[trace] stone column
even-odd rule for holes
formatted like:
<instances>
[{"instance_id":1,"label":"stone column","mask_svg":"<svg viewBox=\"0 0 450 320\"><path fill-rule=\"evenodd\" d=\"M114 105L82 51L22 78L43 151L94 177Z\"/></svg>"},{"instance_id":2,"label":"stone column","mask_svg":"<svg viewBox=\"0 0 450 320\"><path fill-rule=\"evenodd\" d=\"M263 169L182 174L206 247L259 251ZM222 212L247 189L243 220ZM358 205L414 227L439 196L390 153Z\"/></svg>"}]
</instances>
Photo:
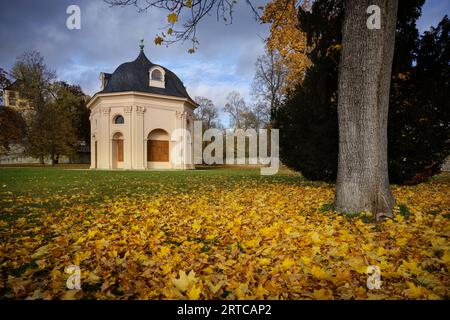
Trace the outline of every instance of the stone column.
<instances>
[{"instance_id":1,"label":"stone column","mask_svg":"<svg viewBox=\"0 0 450 320\"><path fill-rule=\"evenodd\" d=\"M186 116L185 125L186 123L185 130L186 128L185 147L185 153L184 151L185 157L185 161L184 161L186 169L190 169L194 168L193 155L194 150L193 149L193 141L194 137L193 135L193 131L194 115L189 112L185 112Z\"/></svg>"},{"instance_id":2,"label":"stone column","mask_svg":"<svg viewBox=\"0 0 450 320\"><path fill-rule=\"evenodd\" d=\"M132 169L132 160L133 156L132 152L133 136L133 132L132 127L133 129L132 120L132 110L133 110L132 106L126 106L128 107L124 107L124 125L125 129L123 133L124 135L124 169Z\"/></svg>"},{"instance_id":3,"label":"stone column","mask_svg":"<svg viewBox=\"0 0 450 320\"><path fill-rule=\"evenodd\" d=\"M176 119L175 132L176 134L172 137L174 138L171 142L173 146L171 149L172 154L171 155L171 161L173 165L174 168L181 169L183 168L183 136L180 134L183 127L183 112L181 111L176 111Z\"/></svg>"},{"instance_id":4,"label":"stone column","mask_svg":"<svg viewBox=\"0 0 450 320\"><path fill-rule=\"evenodd\" d=\"M95 143L96 137L94 133L95 127L95 114L93 113L91 113L89 117L90 123L91 132L90 141L90 145L91 155L90 160L91 158L90 165L90 169L94 169L95 167Z\"/></svg>"},{"instance_id":5,"label":"stone column","mask_svg":"<svg viewBox=\"0 0 450 320\"><path fill-rule=\"evenodd\" d=\"M110 133L110 107L101 107L101 117L99 127L101 128L99 136L97 141L98 152L97 154L98 158L97 160L98 168L105 169L110 169L112 160L111 148Z\"/></svg>"},{"instance_id":6,"label":"stone column","mask_svg":"<svg viewBox=\"0 0 450 320\"><path fill-rule=\"evenodd\" d=\"M133 133L132 142L133 148L132 165L133 169L145 169L144 162L144 114L146 110L145 107L136 106L132 109L134 109L134 117L133 115L134 122L132 123L133 129L132 128Z\"/></svg>"}]
</instances>

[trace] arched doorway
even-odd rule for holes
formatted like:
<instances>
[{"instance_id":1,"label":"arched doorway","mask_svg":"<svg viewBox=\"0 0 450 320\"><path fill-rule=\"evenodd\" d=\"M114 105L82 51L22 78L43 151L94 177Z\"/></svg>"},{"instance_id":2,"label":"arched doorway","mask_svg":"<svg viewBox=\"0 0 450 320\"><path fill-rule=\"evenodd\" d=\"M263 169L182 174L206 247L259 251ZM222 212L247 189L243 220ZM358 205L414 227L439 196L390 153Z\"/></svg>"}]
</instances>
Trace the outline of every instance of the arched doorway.
<instances>
[{"instance_id":1,"label":"arched doorway","mask_svg":"<svg viewBox=\"0 0 450 320\"><path fill-rule=\"evenodd\" d=\"M147 140L147 160L149 168L170 168L169 139L169 134L165 130L159 129L155 129L149 133Z\"/></svg>"},{"instance_id":2,"label":"arched doorway","mask_svg":"<svg viewBox=\"0 0 450 320\"><path fill-rule=\"evenodd\" d=\"M124 154L124 144L123 135L119 132L118 132L114 134L112 141L112 164L113 168L123 168Z\"/></svg>"}]
</instances>

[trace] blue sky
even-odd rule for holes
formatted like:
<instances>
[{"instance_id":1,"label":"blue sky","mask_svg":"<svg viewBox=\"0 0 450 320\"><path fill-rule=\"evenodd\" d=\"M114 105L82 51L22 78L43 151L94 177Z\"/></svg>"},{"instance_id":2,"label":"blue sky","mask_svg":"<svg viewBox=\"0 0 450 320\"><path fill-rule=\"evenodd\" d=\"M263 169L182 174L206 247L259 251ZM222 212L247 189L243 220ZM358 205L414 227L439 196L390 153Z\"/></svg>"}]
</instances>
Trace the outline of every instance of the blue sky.
<instances>
[{"instance_id":1,"label":"blue sky","mask_svg":"<svg viewBox=\"0 0 450 320\"><path fill-rule=\"evenodd\" d=\"M233 90L239 91L250 103L250 90L254 72L254 65L258 56L263 53L264 47L263 39L268 35L268 26L257 23L245 1L239 1L234 11L233 24L226 25L212 16L202 21L198 28L199 50L194 54L188 54L189 43L169 46L157 46L152 42L155 36L165 24L167 12L156 9L143 13L138 13L135 7L111 8L101 0L21 0L7 1L1 0L0 23L0 67L9 70L18 56L26 50L37 50L42 53L48 66L55 70L60 78L68 82L81 85L86 94L93 94L99 90L98 74L103 71L111 73L123 62L134 60L139 51L139 39L144 38L146 55L153 62L162 65L175 72L183 81L191 96L203 95L211 99L219 109L223 107L227 94ZM421 32L438 23L445 14L450 14L450 0L427 0L423 8L423 14L417 24ZM66 25L66 8L73 3L81 7L81 30L67 30Z\"/></svg>"}]
</instances>

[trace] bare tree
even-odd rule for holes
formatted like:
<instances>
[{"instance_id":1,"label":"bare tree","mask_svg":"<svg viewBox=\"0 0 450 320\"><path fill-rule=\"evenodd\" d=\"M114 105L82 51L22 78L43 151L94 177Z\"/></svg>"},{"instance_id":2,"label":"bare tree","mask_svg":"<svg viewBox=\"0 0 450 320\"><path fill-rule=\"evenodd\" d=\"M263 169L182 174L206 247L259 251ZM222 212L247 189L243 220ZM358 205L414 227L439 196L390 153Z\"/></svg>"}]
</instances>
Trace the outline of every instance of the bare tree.
<instances>
[{"instance_id":1,"label":"bare tree","mask_svg":"<svg viewBox=\"0 0 450 320\"><path fill-rule=\"evenodd\" d=\"M343 30L342 52L339 69L338 96L339 152L335 204L336 210L343 212L354 213L364 211L370 211L378 216L391 214L394 201L390 188L388 177L387 150L387 128L390 82L395 40L395 34L398 0L346 0L345 5L345 16ZM372 5L377 5L381 11L381 29L370 29L365 25L368 18L366 11Z\"/></svg>"},{"instance_id":2,"label":"bare tree","mask_svg":"<svg viewBox=\"0 0 450 320\"><path fill-rule=\"evenodd\" d=\"M247 111L247 107L245 101L237 91L233 91L228 94L227 98L227 102L224 107L224 111L228 114L230 122L230 126L233 128L238 129L242 128L242 115Z\"/></svg>"},{"instance_id":3,"label":"bare tree","mask_svg":"<svg viewBox=\"0 0 450 320\"><path fill-rule=\"evenodd\" d=\"M220 122L219 124L218 118L219 114L217 109L211 100L205 97L200 96L196 96L194 99L198 106L195 110L195 114L196 120L201 120L203 123L203 128L206 130L212 128L216 128L220 127Z\"/></svg>"},{"instance_id":4,"label":"bare tree","mask_svg":"<svg viewBox=\"0 0 450 320\"><path fill-rule=\"evenodd\" d=\"M228 94L227 98L227 102L224 107L224 111L228 114L230 122L230 127L234 129L250 129L248 128L258 129L264 126L264 124L261 119L255 106L251 107L247 106L247 105L243 97L237 91L233 91Z\"/></svg>"},{"instance_id":5,"label":"bare tree","mask_svg":"<svg viewBox=\"0 0 450 320\"><path fill-rule=\"evenodd\" d=\"M288 71L286 67L282 62L281 56L274 50L267 50L263 55L259 56L255 64L255 73L252 88L252 95L256 101L254 109L261 121L267 126L270 122L273 114L282 101L286 91L286 78L288 74Z\"/></svg>"}]
</instances>

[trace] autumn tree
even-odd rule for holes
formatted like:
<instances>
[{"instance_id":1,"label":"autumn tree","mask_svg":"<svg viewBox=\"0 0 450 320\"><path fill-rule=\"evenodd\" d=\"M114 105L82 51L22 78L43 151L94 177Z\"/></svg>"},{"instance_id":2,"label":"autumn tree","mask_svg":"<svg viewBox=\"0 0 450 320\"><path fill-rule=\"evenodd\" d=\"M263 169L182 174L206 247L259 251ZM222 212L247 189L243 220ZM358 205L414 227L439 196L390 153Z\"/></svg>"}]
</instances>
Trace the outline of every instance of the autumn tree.
<instances>
[{"instance_id":1,"label":"autumn tree","mask_svg":"<svg viewBox=\"0 0 450 320\"><path fill-rule=\"evenodd\" d=\"M4 69L0 68L0 106L3 105L3 89L11 84L8 74Z\"/></svg>"},{"instance_id":2,"label":"autumn tree","mask_svg":"<svg viewBox=\"0 0 450 320\"><path fill-rule=\"evenodd\" d=\"M280 55L283 66L287 69L286 82L286 87L293 88L298 84L302 82L304 78L306 70L310 64L308 53L310 49L307 43L306 35L302 29L298 27L298 11L300 7L304 10L309 9L311 0L271 0L265 5L263 13L261 17L261 22L270 24L270 33L266 41L266 45L269 52L274 52Z\"/></svg>"},{"instance_id":3,"label":"autumn tree","mask_svg":"<svg viewBox=\"0 0 450 320\"><path fill-rule=\"evenodd\" d=\"M51 98L51 87L52 83L56 78L55 72L49 69L45 63L42 55L36 51L29 51L19 56L10 73L13 78L17 81L17 86L20 96L28 101L35 112L42 112L42 110L46 101Z\"/></svg>"},{"instance_id":4,"label":"autumn tree","mask_svg":"<svg viewBox=\"0 0 450 320\"><path fill-rule=\"evenodd\" d=\"M38 52L32 51L25 53L19 57L12 69L11 74L16 80L17 87L20 95L30 103L31 109L26 118L26 136L24 140L25 151L29 156L39 158L42 164L45 157L49 156L53 164L57 163L60 155L73 155L80 141L90 142L89 111L86 107L87 98L78 86L72 86L62 82L55 82L56 77L54 72L47 67L42 56Z\"/></svg>"},{"instance_id":5,"label":"autumn tree","mask_svg":"<svg viewBox=\"0 0 450 320\"><path fill-rule=\"evenodd\" d=\"M42 109L43 112L37 114L32 119L28 129L28 142L26 146L27 153L32 157L41 158L49 156L52 165L57 164L60 155L65 155L69 156L74 153L78 144L76 133L72 125L70 120L57 104L54 100L45 104Z\"/></svg>"},{"instance_id":6,"label":"autumn tree","mask_svg":"<svg viewBox=\"0 0 450 320\"><path fill-rule=\"evenodd\" d=\"M16 110L12 108L8 107L0 106L0 155L7 154L10 150L11 145L15 143L19 144L23 141L25 134L25 123L23 119L21 114Z\"/></svg>"},{"instance_id":7,"label":"autumn tree","mask_svg":"<svg viewBox=\"0 0 450 320\"><path fill-rule=\"evenodd\" d=\"M70 85L63 81L58 81L52 85L52 95L58 105L60 110L68 117L79 141L83 141L87 144L90 143L90 119L89 121L90 112L86 105L89 98L82 90L80 86L76 85Z\"/></svg>"}]
</instances>

